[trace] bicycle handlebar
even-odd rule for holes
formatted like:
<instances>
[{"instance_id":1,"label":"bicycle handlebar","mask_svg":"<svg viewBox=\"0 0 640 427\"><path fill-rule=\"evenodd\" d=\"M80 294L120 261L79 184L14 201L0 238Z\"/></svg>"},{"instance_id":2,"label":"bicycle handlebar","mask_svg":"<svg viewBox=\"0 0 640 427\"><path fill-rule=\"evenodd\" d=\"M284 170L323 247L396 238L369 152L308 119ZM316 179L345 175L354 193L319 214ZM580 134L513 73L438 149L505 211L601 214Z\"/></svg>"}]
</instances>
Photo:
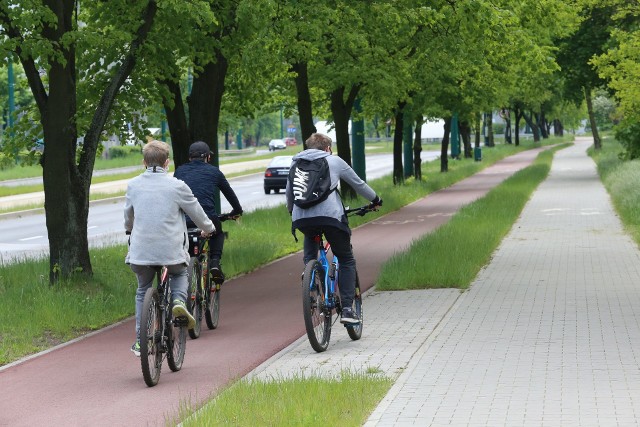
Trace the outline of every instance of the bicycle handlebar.
<instances>
[{"instance_id":1,"label":"bicycle handlebar","mask_svg":"<svg viewBox=\"0 0 640 427\"><path fill-rule=\"evenodd\" d=\"M226 213L224 214L220 214L218 215L218 219L222 222L229 220L231 220L235 221L242 215L240 214L231 215L231 213ZM188 234L193 236L194 235L198 235L203 231L199 228L189 228L188 230Z\"/></svg>"},{"instance_id":2,"label":"bicycle handlebar","mask_svg":"<svg viewBox=\"0 0 640 427\"><path fill-rule=\"evenodd\" d=\"M378 205L368 204L363 206L355 208L350 209L350 208L345 209L345 213L349 216L355 215L362 216L366 215L368 213L373 211L377 211L379 207Z\"/></svg>"},{"instance_id":3,"label":"bicycle handlebar","mask_svg":"<svg viewBox=\"0 0 640 427\"><path fill-rule=\"evenodd\" d=\"M218 215L218 219L222 222L229 220L237 221L239 218L242 214L236 214L232 215L231 213L224 213L226 214L222 214Z\"/></svg>"}]
</instances>

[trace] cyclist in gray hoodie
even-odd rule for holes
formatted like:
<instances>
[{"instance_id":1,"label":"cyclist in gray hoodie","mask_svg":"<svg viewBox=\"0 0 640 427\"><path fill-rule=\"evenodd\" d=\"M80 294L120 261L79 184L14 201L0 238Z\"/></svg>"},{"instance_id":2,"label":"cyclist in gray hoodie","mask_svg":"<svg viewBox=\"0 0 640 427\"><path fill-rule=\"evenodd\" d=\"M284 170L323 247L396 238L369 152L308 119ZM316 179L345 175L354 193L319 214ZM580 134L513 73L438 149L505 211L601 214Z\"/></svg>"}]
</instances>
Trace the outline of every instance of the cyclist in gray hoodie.
<instances>
[{"instance_id":1,"label":"cyclist in gray hoodie","mask_svg":"<svg viewBox=\"0 0 640 427\"><path fill-rule=\"evenodd\" d=\"M331 250L339 258L340 295L343 309L341 317L341 324L358 324L360 320L352 308L355 291L356 271L356 264L351 245L351 233L340 195L338 191L332 191L325 200L313 206L306 208L302 208L294 204L294 194L293 189L288 181L286 189L286 198L288 210L292 216L292 228L300 230L304 235L304 251L303 260L305 264L309 261L316 258L319 249L313 238L320 233L324 233L325 238L331 245ZM294 168L297 160L302 159L313 160L325 157L330 170L331 190L337 189L341 179L351 186L358 194L370 201L373 207L382 205L382 201L376 194L355 172L344 160L337 156L332 156L332 139L325 135L314 132L306 142L307 149L294 156L291 167Z\"/></svg>"}]
</instances>

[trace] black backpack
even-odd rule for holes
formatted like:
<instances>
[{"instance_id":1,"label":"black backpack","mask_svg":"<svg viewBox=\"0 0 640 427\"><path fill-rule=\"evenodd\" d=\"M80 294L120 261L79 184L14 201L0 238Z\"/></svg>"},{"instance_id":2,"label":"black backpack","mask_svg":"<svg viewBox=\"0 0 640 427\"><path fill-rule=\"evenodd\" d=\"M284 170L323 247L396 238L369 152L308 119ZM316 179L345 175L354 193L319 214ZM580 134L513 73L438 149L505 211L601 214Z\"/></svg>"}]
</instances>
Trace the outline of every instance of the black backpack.
<instances>
[{"instance_id":1,"label":"black backpack","mask_svg":"<svg viewBox=\"0 0 640 427\"><path fill-rule=\"evenodd\" d=\"M329 195L333 190L330 188L331 182L329 166L325 157L313 160L297 159L294 165L289 172L288 180L293 193L293 203L300 208L308 208L326 200Z\"/></svg>"}]
</instances>

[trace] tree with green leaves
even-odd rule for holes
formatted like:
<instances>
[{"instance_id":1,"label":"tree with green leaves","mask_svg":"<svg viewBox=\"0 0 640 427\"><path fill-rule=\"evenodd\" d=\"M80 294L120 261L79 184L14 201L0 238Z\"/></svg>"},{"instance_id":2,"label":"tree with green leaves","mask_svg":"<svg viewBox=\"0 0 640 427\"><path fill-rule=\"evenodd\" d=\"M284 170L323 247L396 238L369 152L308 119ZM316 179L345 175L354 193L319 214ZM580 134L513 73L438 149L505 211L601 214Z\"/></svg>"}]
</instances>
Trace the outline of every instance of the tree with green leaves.
<instances>
[{"instance_id":1,"label":"tree with green leaves","mask_svg":"<svg viewBox=\"0 0 640 427\"><path fill-rule=\"evenodd\" d=\"M87 225L89 202L89 190L96 154L116 96L126 83L152 27L158 8L157 0L131 2L122 0L81 4L72 0L25 0L18 5L8 0L2 0L0 4L0 17L3 35L2 48L7 52L13 52L21 63L35 100L36 110L33 115L40 123L45 144L42 160L45 205L50 257L50 281L54 282L61 276L68 276L76 272L93 274L88 250ZM78 145L78 139L82 136L82 143Z\"/></svg>"},{"instance_id":2,"label":"tree with green leaves","mask_svg":"<svg viewBox=\"0 0 640 427\"><path fill-rule=\"evenodd\" d=\"M579 28L572 35L560 39L559 44L558 62L561 67L565 85L565 97L576 102L580 99L585 100L594 141L594 148L601 149L601 142L593 108L593 91L606 83L598 74L591 62L596 57L603 54L606 50L611 37L613 8L607 6L593 5L585 5L580 12L581 20Z\"/></svg>"}]
</instances>

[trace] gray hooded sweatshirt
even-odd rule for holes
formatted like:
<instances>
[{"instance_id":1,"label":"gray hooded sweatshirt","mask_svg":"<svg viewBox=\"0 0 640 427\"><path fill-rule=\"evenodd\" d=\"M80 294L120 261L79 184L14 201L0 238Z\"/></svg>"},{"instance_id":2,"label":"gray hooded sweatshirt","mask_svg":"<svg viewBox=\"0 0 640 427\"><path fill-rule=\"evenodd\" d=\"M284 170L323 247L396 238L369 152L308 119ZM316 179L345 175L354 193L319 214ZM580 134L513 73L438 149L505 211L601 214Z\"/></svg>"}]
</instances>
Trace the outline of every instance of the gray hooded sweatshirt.
<instances>
[{"instance_id":1,"label":"gray hooded sweatshirt","mask_svg":"<svg viewBox=\"0 0 640 427\"><path fill-rule=\"evenodd\" d=\"M288 181L286 189L287 208L292 215L292 225L293 229L309 226L321 226L325 225L334 226L349 232L348 223L340 196L337 191L333 191L327 199L309 208L301 208L293 204L293 191ZM338 156L334 156L325 151L314 149L308 149L293 156L292 169L297 159L313 160L325 157L329 165L331 180L331 189L337 188L341 179L347 183L361 196L372 202L376 197L375 191L365 183L345 161Z\"/></svg>"},{"instance_id":2,"label":"gray hooded sweatshirt","mask_svg":"<svg viewBox=\"0 0 640 427\"><path fill-rule=\"evenodd\" d=\"M124 226L126 231L131 232L129 250L125 260L126 264L147 265L169 265L188 264L189 260L187 228L184 213L188 214L198 227L210 233L216 229L205 213L190 189L184 182L170 176L161 167L156 167L156 172L151 168L129 182L125 198L124 215Z\"/></svg>"}]
</instances>

